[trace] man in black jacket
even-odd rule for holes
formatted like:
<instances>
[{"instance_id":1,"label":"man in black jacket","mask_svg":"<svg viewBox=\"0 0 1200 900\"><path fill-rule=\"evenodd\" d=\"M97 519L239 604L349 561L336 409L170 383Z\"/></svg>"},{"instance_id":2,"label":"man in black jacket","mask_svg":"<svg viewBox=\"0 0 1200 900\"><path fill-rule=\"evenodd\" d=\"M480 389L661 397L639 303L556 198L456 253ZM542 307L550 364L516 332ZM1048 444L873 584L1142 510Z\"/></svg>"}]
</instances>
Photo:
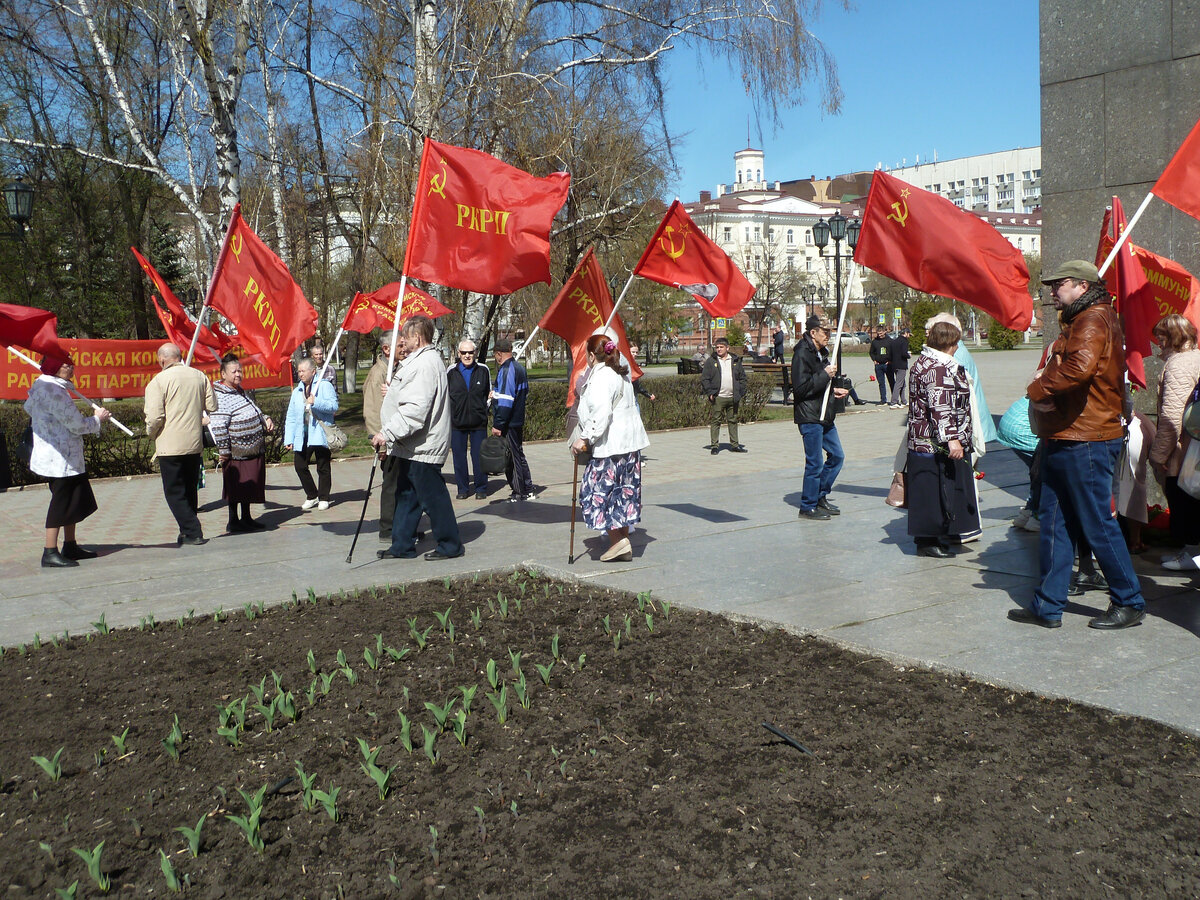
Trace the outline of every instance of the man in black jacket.
<instances>
[{"instance_id":1,"label":"man in black jacket","mask_svg":"<svg viewBox=\"0 0 1200 900\"><path fill-rule=\"evenodd\" d=\"M894 380L890 401L891 408L902 408L907 402L907 371L910 354L909 336L912 332L907 328L903 328L891 342L889 364L889 380Z\"/></svg>"},{"instance_id":2,"label":"man in black jacket","mask_svg":"<svg viewBox=\"0 0 1200 900\"><path fill-rule=\"evenodd\" d=\"M467 499L471 493L470 473L467 466L467 453L469 444L471 460L470 470L474 472L474 493L477 500L487 499L487 476L480 464L480 450L488 421L488 398L491 388L490 373L487 367L476 360L476 344L470 340L462 340L458 348L459 361L447 370L448 393L451 415L451 430L450 437L457 491L456 499Z\"/></svg>"},{"instance_id":3,"label":"man in black jacket","mask_svg":"<svg viewBox=\"0 0 1200 900\"><path fill-rule=\"evenodd\" d=\"M792 379L794 403L794 420L798 426L805 448L805 468L799 517L814 520L827 520L841 511L827 499L844 461L844 455L834 421L834 400L848 396L848 389L837 387L831 389L829 399L825 399L826 391L836 372L836 366L830 362L827 346L830 338L830 325L819 316L813 315L806 321L806 335L796 344L792 364Z\"/></svg>"},{"instance_id":4,"label":"man in black jacket","mask_svg":"<svg viewBox=\"0 0 1200 900\"><path fill-rule=\"evenodd\" d=\"M747 379L740 358L729 353L729 341L722 336L715 341L713 354L704 363L701 375L701 388L708 401L714 407L710 424L711 454L716 455L719 451L720 425L723 419L727 424L731 452L743 453L747 450L738 440L738 411L740 402L746 393Z\"/></svg>"},{"instance_id":5,"label":"man in black jacket","mask_svg":"<svg viewBox=\"0 0 1200 900\"><path fill-rule=\"evenodd\" d=\"M885 328L878 327L869 348L869 354L874 364L875 374L880 393L880 404L888 403L889 393L894 386L895 375L890 365L891 341Z\"/></svg>"}]
</instances>

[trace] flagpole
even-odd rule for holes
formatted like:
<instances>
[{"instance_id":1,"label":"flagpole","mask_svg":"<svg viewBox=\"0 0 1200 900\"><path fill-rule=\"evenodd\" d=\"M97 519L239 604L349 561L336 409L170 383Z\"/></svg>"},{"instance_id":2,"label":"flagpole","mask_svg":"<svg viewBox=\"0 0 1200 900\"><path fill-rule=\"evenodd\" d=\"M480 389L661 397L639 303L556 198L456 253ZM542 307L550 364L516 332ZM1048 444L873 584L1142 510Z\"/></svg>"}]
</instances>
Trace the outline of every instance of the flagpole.
<instances>
[{"instance_id":1,"label":"flagpole","mask_svg":"<svg viewBox=\"0 0 1200 900\"><path fill-rule=\"evenodd\" d=\"M1127 240L1135 225L1147 207L1154 193L1148 193L1129 222L1118 237L1111 251L1098 271L1099 275L1102 277L1115 259L1118 253Z\"/></svg>"},{"instance_id":2,"label":"flagpole","mask_svg":"<svg viewBox=\"0 0 1200 900\"><path fill-rule=\"evenodd\" d=\"M840 310L832 357L835 359L839 350L846 311L849 305L849 299L850 287L857 267L851 258L845 291L842 295L845 299ZM820 415L818 421L823 421L834 379L831 378L824 392Z\"/></svg>"},{"instance_id":3,"label":"flagpole","mask_svg":"<svg viewBox=\"0 0 1200 900\"><path fill-rule=\"evenodd\" d=\"M635 276L632 272L627 282L614 305L605 324L605 328L608 328L616 314L617 310L627 293L634 280Z\"/></svg>"},{"instance_id":4,"label":"flagpole","mask_svg":"<svg viewBox=\"0 0 1200 900\"><path fill-rule=\"evenodd\" d=\"M240 216L240 200L235 206L220 248L215 266L209 282L201 312L198 318L192 341L184 364L190 367L200 330L203 326L211 301L220 272L224 263L235 219Z\"/></svg>"},{"instance_id":5,"label":"flagpole","mask_svg":"<svg viewBox=\"0 0 1200 900\"><path fill-rule=\"evenodd\" d=\"M325 373L329 368L331 359L336 350L345 331L344 325L338 331L332 346L330 352L325 355L325 360L322 366L316 377L316 381L318 384L324 379Z\"/></svg>"},{"instance_id":6,"label":"flagpole","mask_svg":"<svg viewBox=\"0 0 1200 900\"><path fill-rule=\"evenodd\" d=\"M15 355L31 366L40 370L41 368L40 364L30 357L26 355L16 348L10 346L8 350ZM100 409L98 405L78 391L73 384L67 389L79 398L90 405L94 411ZM109 421L127 435L133 437L133 432L119 421L110 415Z\"/></svg>"},{"instance_id":7,"label":"flagpole","mask_svg":"<svg viewBox=\"0 0 1200 900\"><path fill-rule=\"evenodd\" d=\"M540 324L535 327L526 340L522 342L515 356L518 360L524 356L525 351L532 343L533 339L541 328Z\"/></svg>"},{"instance_id":8,"label":"flagpole","mask_svg":"<svg viewBox=\"0 0 1200 900\"><path fill-rule=\"evenodd\" d=\"M390 351L388 356L387 375L386 383L390 384L393 374L398 335L401 318L401 313L405 288L407 279L407 275L402 272L397 303L390 344Z\"/></svg>"},{"instance_id":9,"label":"flagpole","mask_svg":"<svg viewBox=\"0 0 1200 900\"><path fill-rule=\"evenodd\" d=\"M190 367L201 328L204 327L204 322L210 307L207 304L207 299L197 320L193 336L184 365Z\"/></svg>"}]
</instances>

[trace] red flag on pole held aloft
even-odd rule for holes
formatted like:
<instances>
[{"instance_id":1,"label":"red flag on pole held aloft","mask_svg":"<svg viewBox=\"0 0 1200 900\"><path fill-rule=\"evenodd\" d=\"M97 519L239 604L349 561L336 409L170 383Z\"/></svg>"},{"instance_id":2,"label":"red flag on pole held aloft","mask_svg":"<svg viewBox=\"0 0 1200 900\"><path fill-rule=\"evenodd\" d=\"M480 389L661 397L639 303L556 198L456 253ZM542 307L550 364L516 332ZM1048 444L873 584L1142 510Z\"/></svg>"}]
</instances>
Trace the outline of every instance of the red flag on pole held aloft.
<instances>
[{"instance_id":1,"label":"red flag on pole held aloft","mask_svg":"<svg viewBox=\"0 0 1200 900\"><path fill-rule=\"evenodd\" d=\"M573 366L569 379L566 405L570 407L575 401L575 386L578 375L586 365L586 343L588 338L604 325L613 309L613 300L593 248L589 247L576 269L563 286L539 322L539 327L564 339L572 349ZM631 378L637 380L643 373L631 351L625 328L618 313L609 326L616 336L619 349L629 364Z\"/></svg>"},{"instance_id":2,"label":"red flag on pole held aloft","mask_svg":"<svg viewBox=\"0 0 1200 900\"><path fill-rule=\"evenodd\" d=\"M859 264L914 289L958 299L985 312L1007 328L1024 332L1032 321L1032 299L1028 291L1029 274L1022 253L988 223L943 198L875 170L853 259Z\"/></svg>"},{"instance_id":3,"label":"red flag on pole held aloft","mask_svg":"<svg viewBox=\"0 0 1200 900\"><path fill-rule=\"evenodd\" d=\"M426 138L424 145L403 272L409 277L478 293L507 294L533 283L550 283L549 232L555 215L566 201L571 176L561 171L540 179L480 151L439 143Z\"/></svg>"},{"instance_id":4,"label":"red flag on pole held aloft","mask_svg":"<svg viewBox=\"0 0 1200 900\"><path fill-rule=\"evenodd\" d=\"M216 266L206 302L236 325L240 343L249 352L258 356L271 371L279 372L295 349L316 332L317 312L307 301L285 265L262 241L240 216L240 203L234 210L224 244Z\"/></svg>"},{"instance_id":5,"label":"red flag on pole held aloft","mask_svg":"<svg viewBox=\"0 0 1200 900\"><path fill-rule=\"evenodd\" d=\"M1200 121L1198 121L1184 140L1152 188L1150 192L1194 218L1200 219Z\"/></svg>"},{"instance_id":6,"label":"red flag on pole held aloft","mask_svg":"<svg viewBox=\"0 0 1200 900\"><path fill-rule=\"evenodd\" d=\"M41 354L51 352L61 356L66 355L61 346L56 332L57 326L56 314L40 309L4 303L0 303L0 346L15 346Z\"/></svg>"},{"instance_id":7,"label":"red flag on pole held aloft","mask_svg":"<svg viewBox=\"0 0 1200 900\"><path fill-rule=\"evenodd\" d=\"M152 300L157 314L167 334L168 339L186 353L191 344L195 332L196 324L187 313L183 305L161 276L136 248L130 247L131 251L151 281L161 294L163 306L159 305L158 297L152 295ZM237 341L224 333L215 325L202 327L196 343L222 355L236 346Z\"/></svg>"},{"instance_id":8,"label":"red flag on pole held aloft","mask_svg":"<svg viewBox=\"0 0 1200 900\"><path fill-rule=\"evenodd\" d=\"M1115 307L1120 317L1124 334L1126 364L1130 379L1141 388L1146 388L1144 359L1152 355L1151 343L1153 326L1159 321L1154 295L1144 269L1137 258L1134 245L1126 241L1106 274L1106 284L1115 297ZM1128 226L1120 199L1113 196L1111 208L1104 215L1097 251L1097 267L1106 259L1119 236Z\"/></svg>"},{"instance_id":9,"label":"red flag on pole held aloft","mask_svg":"<svg viewBox=\"0 0 1200 900\"><path fill-rule=\"evenodd\" d=\"M356 293L341 327L346 330L367 333L377 327L390 330L394 323L396 303L400 282L394 282L369 293ZM426 292L407 284L401 314L402 322L416 315L424 315L434 319L453 312Z\"/></svg>"},{"instance_id":10,"label":"red flag on pole held aloft","mask_svg":"<svg viewBox=\"0 0 1200 900\"><path fill-rule=\"evenodd\" d=\"M671 205L634 270L635 275L672 287L677 287L691 293L707 314L718 318L735 316L750 300L757 291L728 255L693 222L677 199Z\"/></svg>"}]
</instances>

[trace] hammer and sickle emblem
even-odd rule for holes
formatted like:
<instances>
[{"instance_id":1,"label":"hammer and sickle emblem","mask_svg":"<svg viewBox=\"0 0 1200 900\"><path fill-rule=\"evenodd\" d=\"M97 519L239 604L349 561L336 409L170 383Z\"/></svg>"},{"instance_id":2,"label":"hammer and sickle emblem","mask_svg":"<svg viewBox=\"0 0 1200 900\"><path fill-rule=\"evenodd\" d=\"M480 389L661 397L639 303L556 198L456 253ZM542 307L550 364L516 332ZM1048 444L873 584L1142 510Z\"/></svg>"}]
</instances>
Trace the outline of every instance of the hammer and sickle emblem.
<instances>
[{"instance_id":1,"label":"hammer and sickle emblem","mask_svg":"<svg viewBox=\"0 0 1200 900\"><path fill-rule=\"evenodd\" d=\"M444 158L440 160L442 167L442 171L431 176L429 194L436 193L445 201L446 197L444 191L448 176L447 164Z\"/></svg>"},{"instance_id":2,"label":"hammer and sickle emblem","mask_svg":"<svg viewBox=\"0 0 1200 900\"><path fill-rule=\"evenodd\" d=\"M243 239L241 234L235 231L230 237L229 246L236 259L240 262L240 254L243 249Z\"/></svg>"},{"instance_id":3,"label":"hammer and sickle emblem","mask_svg":"<svg viewBox=\"0 0 1200 900\"><path fill-rule=\"evenodd\" d=\"M664 230L664 235L659 238L659 243L664 253L673 260L675 260L682 256L686 250L686 230L680 230L680 245L677 249L674 243L674 236L675 229L673 225L668 225Z\"/></svg>"},{"instance_id":4,"label":"hammer and sickle emblem","mask_svg":"<svg viewBox=\"0 0 1200 900\"><path fill-rule=\"evenodd\" d=\"M909 212L907 205L906 199L910 192L907 188L901 192L901 199L890 204L894 212L888 214L885 218L895 220L901 227L905 227Z\"/></svg>"}]
</instances>

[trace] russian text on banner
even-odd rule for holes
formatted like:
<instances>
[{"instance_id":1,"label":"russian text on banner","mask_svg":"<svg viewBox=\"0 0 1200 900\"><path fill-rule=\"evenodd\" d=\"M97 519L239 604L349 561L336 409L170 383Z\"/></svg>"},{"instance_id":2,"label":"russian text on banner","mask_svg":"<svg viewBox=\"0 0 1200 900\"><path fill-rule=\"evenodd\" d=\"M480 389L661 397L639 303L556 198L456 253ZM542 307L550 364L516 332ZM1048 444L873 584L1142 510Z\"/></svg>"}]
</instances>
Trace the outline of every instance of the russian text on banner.
<instances>
[{"instance_id":1,"label":"russian text on banner","mask_svg":"<svg viewBox=\"0 0 1200 900\"><path fill-rule=\"evenodd\" d=\"M853 259L861 265L916 290L954 298L980 309L1007 328L1024 332L1032 322L1032 298L1028 292L1029 274L1022 253L988 223L943 198L875 170Z\"/></svg>"},{"instance_id":2,"label":"russian text on banner","mask_svg":"<svg viewBox=\"0 0 1200 900\"><path fill-rule=\"evenodd\" d=\"M571 176L561 172L538 178L482 152L425 139L403 272L409 277L477 293L506 294L533 283L550 283L549 234L552 220L566 201Z\"/></svg>"},{"instance_id":3,"label":"russian text on banner","mask_svg":"<svg viewBox=\"0 0 1200 900\"><path fill-rule=\"evenodd\" d=\"M705 311L715 318L732 317L746 306L757 290L727 254L696 226L677 199L669 208L634 270L635 275L668 286L680 288L692 294Z\"/></svg>"}]
</instances>

